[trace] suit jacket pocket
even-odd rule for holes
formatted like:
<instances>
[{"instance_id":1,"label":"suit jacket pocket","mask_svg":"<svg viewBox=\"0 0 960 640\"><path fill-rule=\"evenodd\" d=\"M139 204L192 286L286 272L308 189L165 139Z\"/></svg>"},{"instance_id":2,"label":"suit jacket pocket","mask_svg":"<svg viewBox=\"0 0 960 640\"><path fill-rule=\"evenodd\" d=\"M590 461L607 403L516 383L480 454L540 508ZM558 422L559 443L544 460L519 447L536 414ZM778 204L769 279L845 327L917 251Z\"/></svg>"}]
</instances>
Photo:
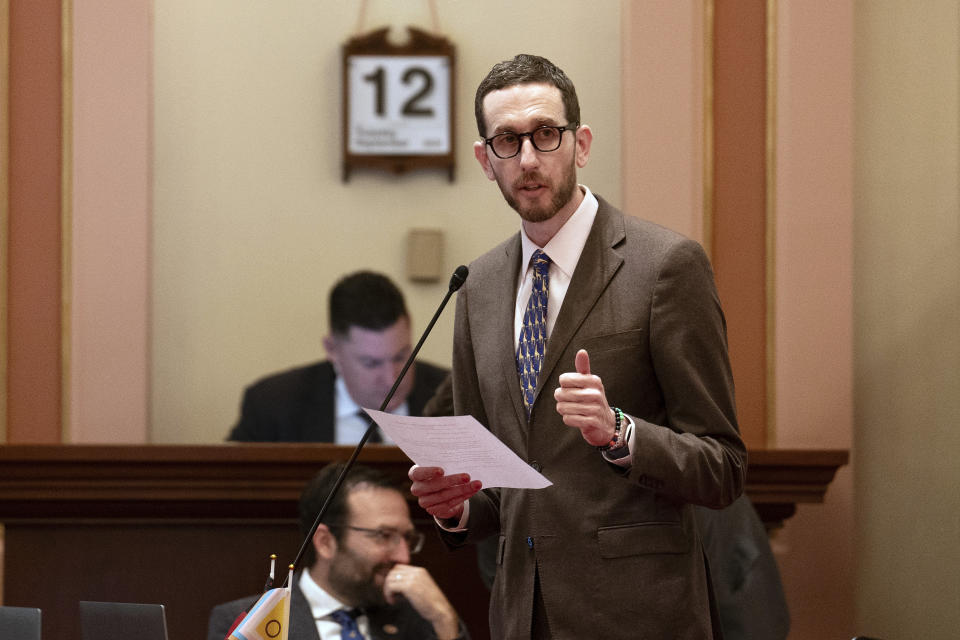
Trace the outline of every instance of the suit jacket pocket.
<instances>
[{"instance_id":1,"label":"suit jacket pocket","mask_svg":"<svg viewBox=\"0 0 960 640\"><path fill-rule=\"evenodd\" d=\"M584 339L578 348L586 349L591 355L611 351L616 351L624 349L636 348L642 344L644 336L644 329L633 329L630 330L607 334L594 336Z\"/></svg>"},{"instance_id":2,"label":"suit jacket pocket","mask_svg":"<svg viewBox=\"0 0 960 640\"><path fill-rule=\"evenodd\" d=\"M679 522L650 522L597 528L600 555L604 558L613 558L656 553L686 553L690 547L690 540Z\"/></svg>"}]
</instances>

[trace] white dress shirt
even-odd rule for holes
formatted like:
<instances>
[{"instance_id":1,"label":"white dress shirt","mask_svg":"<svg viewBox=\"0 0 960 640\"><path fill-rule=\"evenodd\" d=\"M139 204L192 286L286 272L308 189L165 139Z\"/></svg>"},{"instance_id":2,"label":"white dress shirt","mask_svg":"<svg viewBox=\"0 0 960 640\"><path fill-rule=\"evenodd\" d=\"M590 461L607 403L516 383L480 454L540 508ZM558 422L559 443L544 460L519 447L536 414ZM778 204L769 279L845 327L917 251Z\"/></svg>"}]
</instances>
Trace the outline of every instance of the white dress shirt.
<instances>
[{"instance_id":1,"label":"white dress shirt","mask_svg":"<svg viewBox=\"0 0 960 640\"><path fill-rule=\"evenodd\" d=\"M575 269L592 226L599 206L596 198L588 188L581 185L585 195L579 207L544 247L540 247L532 241L521 227L522 260L521 264L526 266L519 275L518 288L515 304L514 344L518 343L523 321L523 317L533 284L533 270L530 264L530 258L536 249L542 249L550 258L547 315L547 336L551 334Z\"/></svg>"},{"instance_id":2,"label":"white dress shirt","mask_svg":"<svg viewBox=\"0 0 960 640\"><path fill-rule=\"evenodd\" d=\"M355 445L360 441L368 426L367 420L360 415L361 409L352 398L342 377L338 376L335 379L335 408L334 443L344 445ZM408 403L405 401L390 414L405 416L409 415ZM387 434L378 428L383 444L394 444ZM371 407L378 410L380 407Z\"/></svg>"},{"instance_id":3,"label":"white dress shirt","mask_svg":"<svg viewBox=\"0 0 960 640\"><path fill-rule=\"evenodd\" d=\"M332 618L331 614L339 609L349 609L353 608L342 603L322 589L312 578L307 570L300 573L298 584L309 605L318 630L321 640L341 640L341 625ZM360 631L366 638L370 637L370 624L367 615L360 615L356 619Z\"/></svg>"}]
</instances>

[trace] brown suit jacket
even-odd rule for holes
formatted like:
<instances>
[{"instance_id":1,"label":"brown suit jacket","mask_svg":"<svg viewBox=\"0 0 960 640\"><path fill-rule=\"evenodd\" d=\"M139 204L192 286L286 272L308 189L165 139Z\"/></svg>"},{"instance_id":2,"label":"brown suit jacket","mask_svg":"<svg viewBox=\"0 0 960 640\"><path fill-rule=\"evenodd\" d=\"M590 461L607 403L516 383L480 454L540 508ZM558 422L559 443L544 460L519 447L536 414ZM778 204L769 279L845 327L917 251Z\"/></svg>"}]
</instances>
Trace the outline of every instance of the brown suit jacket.
<instances>
[{"instance_id":1,"label":"brown suit jacket","mask_svg":"<svg viewBox=\"0 0 960 640\"><path fill-rule=\"evenodd\" d=\"M711 636L711 595L691 504L720 508L732 503L743 490L747 454L738 432L724 321L708 260L699 244L656 225L628 217L599 198L600 207L548 343L531 416L528 422L520 395L513 340L514 300L522 255L518 234L472 263L471 275L458 297L453 366L455 412L472 415L554 484L545 490L491 489L471 498L468 534L446 536L454 546L499 533L498 571L491 595L490 618L492 638L529 638L536 572L553 638L705 638ZM552 396L561 373L574 370L574 355L580 347L589 350L592 372L602 377L608 401L628 414L636 425L632 466L626 471L611 464L574 429L563 425Z\"/></svg>"}]
</instances>

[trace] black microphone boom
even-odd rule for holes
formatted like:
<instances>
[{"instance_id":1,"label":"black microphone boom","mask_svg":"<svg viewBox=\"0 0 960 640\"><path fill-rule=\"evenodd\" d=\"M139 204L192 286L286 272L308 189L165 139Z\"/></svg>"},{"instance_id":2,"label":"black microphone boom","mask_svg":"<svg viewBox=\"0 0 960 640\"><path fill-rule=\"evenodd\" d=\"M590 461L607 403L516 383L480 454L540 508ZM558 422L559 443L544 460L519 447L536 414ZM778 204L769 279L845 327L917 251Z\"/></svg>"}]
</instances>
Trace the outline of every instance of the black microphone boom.
<instances>
[{"instance_id":1,"label":"black microphone boom","mask_svg":"<svg viewBox=\"0 0 960 640\"><path fill-rule=\"evenodd\" d=\"M412 351L395 382L380 406L380 412L385 410L419 351L453 293L460 289L465 282L469 272L468 267L464 265L460 265L453 274L450 280L447 292L418 342ZM370 420L370 424L341 471L335 483L319 511L311 528L302 544L292 565L295 570L298 566L307 547L311 542L314 534L327 510L332 499L339 490L347 474L354 463L363 447L377 426L374 422Z\"/></svg>"}]
</instances>

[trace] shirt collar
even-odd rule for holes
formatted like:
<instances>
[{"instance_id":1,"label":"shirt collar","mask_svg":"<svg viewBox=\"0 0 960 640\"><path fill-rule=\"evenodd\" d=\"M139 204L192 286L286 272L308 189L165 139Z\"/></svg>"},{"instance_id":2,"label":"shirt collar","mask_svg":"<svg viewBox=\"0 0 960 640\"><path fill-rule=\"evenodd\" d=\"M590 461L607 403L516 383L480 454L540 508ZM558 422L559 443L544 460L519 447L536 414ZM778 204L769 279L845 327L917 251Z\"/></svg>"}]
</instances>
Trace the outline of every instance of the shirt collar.
<instances>
[{"instance_id":1,"label":"shirt collar","mask_svg":"<svg viewBox=\"0 0 960 640\"><path fill-rule=\"evenodd\" d=\"M347 388L343 378L337 374L334 381L335 393L335 401L334 408L336 420L354 417L363 409L354 401ZM409 415L409 401L406 400L389 414L405 416ZM379 409L379 406L369 408Z\"/></svg>"},{"instance_id":2,"label":"shirt collar","mask_svg":"<svg viewBox=\"0 0 960 640\"><path fill-rule=\"evenodd\" d=\"M342 377L338 375L335 379L335 414L337 419L356 415L361 409L352 398Z\"/></svg>"},{"instance_id":3,"label":"shirt collar","mask_svg":"<svg viewBox=\"0 0 960 640\"><path fill-rule=\"evenodd\" d=\"M311 609L312 616L316 619L327 617L335 611L344 608L351 609L328 593L314 581L306 569L300 573L299 586Z\"/></svg>"},{"instance_id":4,"label":"shirt collar","mask_svg":"<svg viewBox=\"0 0 960 640\"><path fill-rule=\"evenodd\" d=\"M579 185L584 191L584 198L577 209L544 247L539 247L529 238L521 226L522 261L521 280L526 270L533 252L538 249L542 249L550 258L553 264L563 272L569 280L573 274L595 219L599 204L596 198L587 186Z\"/></svg>"}]
</instances>

